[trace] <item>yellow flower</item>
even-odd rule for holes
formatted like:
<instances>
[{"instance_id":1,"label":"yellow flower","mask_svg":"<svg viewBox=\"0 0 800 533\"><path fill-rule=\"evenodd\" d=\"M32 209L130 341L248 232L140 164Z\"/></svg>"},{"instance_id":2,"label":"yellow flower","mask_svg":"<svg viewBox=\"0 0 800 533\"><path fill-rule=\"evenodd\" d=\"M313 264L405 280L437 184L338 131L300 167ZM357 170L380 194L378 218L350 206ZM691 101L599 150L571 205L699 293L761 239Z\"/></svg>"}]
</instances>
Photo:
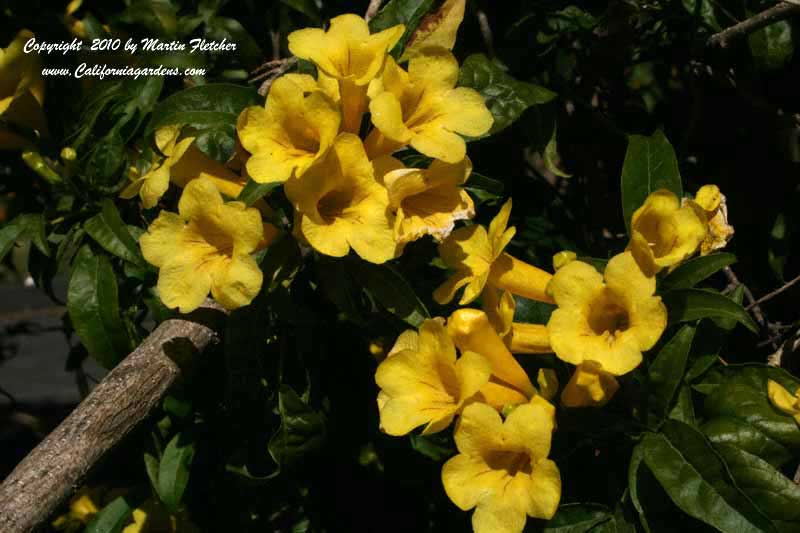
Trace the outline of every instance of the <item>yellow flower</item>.
<instances>
[{"instance_id":1,"label":"yellow flower","mask_svg":"<svg viewBox=\"0 0 800 533\"><path fill-rule=\"evenodd\" d=\"M460 187L467 179L471 173L472 167L471 162L466 158L459 163L451 164L436 160L426 169L400 168L388 172L380 178L388 192L390 209L395 216L394 232L395 238L400 245L430 235L439 242L451 233L456 221L472 218L474 214L474 204L467 192Z\"/></svg>"},{"instance_id":2,"label":"yellow flower","mask_svg":"<svg viewBox=\"0 0 800 533\"><path fill-rule=\"evenodd\" d=\"M335 257L346 256L351 246L360 257L374 263L382 263L394 257L396 246L394 234L388 212L388 195L386 189L375 179L372 165L367 158L360 139L353 134L343 133L338 136L326 159L309 169L301 179L294 178L285 184L286 195L293 204L297 212L295 228L318 252Z\"/></svg>"},{"instance_id":3,"label":"yellow flower","mask_svg":"<svg viewBox=\"0 0 800 533\"><path fill-rule=\"evenodd\" d=\"M516 389L527 397L534 395L536 391L527 374L515 359L489 321L485 312L475 309L463 308L454 312L450 317L447 323L448 332L458 348L462 351L473 351L480 354L490 362L493 376L505 384Z\"/></svg>"},{"instance_id":4,"label":"yellow flower","mask_svg":"<svg viewBox=\"0 0 800 533\"><path fill-rule=\"evenodd\" d=\"M706 216L708 232L700 247L700 255L706 255L714 251L725 247L734 234L734 228L728 222L728 214L726 198L721 192L717 186L712 184L701 187L698 191L695 198L695 202L702 207L705 212Z\"/></svg>"},{"instance_id":5,"label":"yellow flower","mask_svg":"<svg viewBox=\"0 0 800 533\"><path fill-rule=\"evenodd\" d=\"M68 512L59 516L52 522L52 526L57 530L76 530L80 529L87 524L93 516L100 511L95 501L98 495L99 490L91 490L84 487L70 500Z\"/></svg>"},{"instance_id":6,"label":"yellow flower","mask_svg":"<svg viewBox=\"0 0 800 533\"><path fill-rule=\"evenodd\" d=\"M631 223L631 240L628 247L644 272L650 277L665 267L674 267L695 253L706 236L706 224L702 208L691 200L682 204L674 193L661 189L650 194L643 205L634 212Z\"/></svg>"},{"instance_id":7,"label":"yellow flower","mask_svg":"<svg viewBox=\"0 0 800 533\"><path fill-rule=\"evenodd\" d=\"M366 93L367 85L382 70L388 52L398 41L405 31L404 25L397 25L370 36L368 24L363 18L352 14L346 14L331 19L329 29L308 28L292 32L288 37L288 49L297 57L311 61L326 75L338 80L343 118L343 128L345 132L357 133L366 107Z\"/></svg>"},{"instance_id":8,"label":"yellow flower","mask_svg":"<svg viewBox=\"0 0 800 533\"><path fill-rule=\"evenodd\" d=\"M408 73L399 67L391 57L387 59L382 78L374 80L369 89L371 118L376 128L368 137L366 143L368 153L373 158L393 151L408 144L423 154L450 163L456 163L464 159L466 152L465 140L458 134L469 136L479 136L488 132L493 123L493 117L487 108L481 95L473 89L455 86L458 79L459 68L456 59L449 51L440 48L426 50L426 54L410 60Z\"/></svg>"},{"instance_id":9,"label":"yellow flower","mask_svg":"<svg viewBox=\"0 0 800 533\"><path fill-rule=\"evenodd\" d=\"M410 330L402 334L388 356L378 367L375 378L380 390L378 400L382 430L391 435L398 436L407 434L418 426L425 425L422 434L431 434L445 429L469 401L473 401L477 392L489 381L491 370L489 363L482 356L466 350L457 360L455 347L444 326L442 319L425 320L418 332Z\"/></svg>"},{"instance_id":10,"label":"yellow flower","mask_svg":"<svg viewBox=\"0 0 800 533\"><path fill-rule=\"evenodd\" d=\"M515 300L510 292L503 290L499 290L487 283L482 293L482 308L487 315L491 324L509 348L513 354L532 354L553 353L549 341L549 336L546 326L539 324L533 324L517 322L513 322L515 310Z\"/></svg>"},{"instance_id":11,"label":"yellow flower","mask_svg":"<svg viewBox=\"0 0 800 533\"><path fill-rule=\"evenodd\" d=\"M800 425L800 387L795 391L794 395L776 381L768 380L768 396L771 404L784 413L793 416L796 422Z\"/></svg>"},{"instance_id":12,"label":"yellow flower","mask_svg":"<svg viewBox=\"0 0 800 533\"><path fill-rule=\"evenodd\" d=\"M121 533L193 533L199 531L196 525L190 521L186 512L182 510L176 514L172 514L159 502L153 498L149 498L140 507L133 510L131 518L133 522L125 527Z\"/></svg>"},{"instance_id":13,"label":"yellow flower","mask_svg":"<svg viewBox=\"0 0 800 533\"><path fill-rule=\"evenodd\" d=\"M0 115L3 121L24 129L38 131L41 135L47 132L46 120L42 108L44 100L45 86L41 73L41 65L36 53L24 53L23 49L26 42L35 35L28 30L21 30L10 44L4 49L0 49ZM13 130L2 127L0 131L0 149L18 149L26 146L30 141Z\"/></svg>"},{"instance_id":14,"label":"yellow flower","mask_svg":"<svg viewBox=\"0 0 800 533\"><path fill-rule=\"evenodd\" d=\"M475 508L472 520L474 533L522 533L528 516L547 520L555 514L561 497L561 478L557 465L548 458L555 421L555 408L541 397L536 395L530 403L516 407L503 422L497 412L485 404L470 404L464 410L455 430L455 440L459 454L447 461L442 470L442 479L447 496L461 509L466 511Z\"/></svg>"},{"instance_id":15,"label":"yellow flower","mask_svg":"<svg viewBox=\"0 0 800 533\"><path fill-rule=\"evenodd\" d=\"M577 366L571 378L562 393L561 398L562 404L567 407L603 406L614 396L620 385L613 375L603 370L602 365L594 361L586 361Z\"/></svg>"},{"instance_id":16,"label":"yellow flower","mask_svg":"<svg viewBox=\"0 0 800 533\"><path fill-rule=\"evenodd\" d=\"M264 238L264 230L259 212L239 202L224 203L222 197L212 181L201 177L190 182L184 190L178 205L179 214L162 211L139 241L145 260L159 268L158 289L162 301L169 308L177 308L185 314L200 306L210 291L213 297L227 309L234 309L249 304L259 291L262 283L262 272L250 254L256 250Z\"/></svg>"},{"instance_id":17,"label":"yellow flower","mask_svg":"<svg viewBox=\"0 0 800 533\"><path fill-rule=\"evenodd\" d=\"M290 74L278 78L272 85L264 107L254 106L245 109L238 118L237 129L239 139L244 148L252 154L246 164L247 171L254 181L261 183L284 182L293 176L301 177L310 166L325 156L339 131L340 115L334 103L318 86L311 76Z\"/></svg>"},{"instance_id":18,"label":"yellow flower","mask_svg":"<svg viewBox=\"0 0 800 533\"><path fill-rule=\"evenodd\" d=\"M629 251L614 256L607 264L604 276L587 263L575 260L557 271L549 285L558 307L552 314L547 326L553 350L560 359L578 366L585 361L597 361L607 371L615 375L622 375L636 368L642 360L642 352L649 349L656 343L667 324L667 311L660 297L654 296L656 284L654 277L646 277Z\"/></svg>"},{"instance_id":19,"label":"yellow flower","mask_svg":"<svg viewBox=\"0 0 800 533\"><path fill-rule=\"evenodd\" d=\"M507 290L513 294L544 302L552 302L552 298L545 292L552 275L538 268L517 259L502 251L515 235L515 227L506 229L512 205L510 198L490 224L488 231L482 225L473 225L453 231L439 246L439 254L447 266L455 270L454 274L443 284L434 291L434 299L441 304L449 303L460 288L466 286L460 301L460 305L466 305L479 296L488 280L495 287Z\"/></svg>"},{"instance_id":20,"label":"yellow flower","mask_svg":"<svg viewBox=\"0 0 800 533\"><path fill-rule=\"evenodd\" d=\"M407 43L400 62L424 53L427 48L438 47L452 50L456 40L457 31L464 17L466 0L446 0L439 9L423 18L417 29Z\"/></svg>"}]
</instances>

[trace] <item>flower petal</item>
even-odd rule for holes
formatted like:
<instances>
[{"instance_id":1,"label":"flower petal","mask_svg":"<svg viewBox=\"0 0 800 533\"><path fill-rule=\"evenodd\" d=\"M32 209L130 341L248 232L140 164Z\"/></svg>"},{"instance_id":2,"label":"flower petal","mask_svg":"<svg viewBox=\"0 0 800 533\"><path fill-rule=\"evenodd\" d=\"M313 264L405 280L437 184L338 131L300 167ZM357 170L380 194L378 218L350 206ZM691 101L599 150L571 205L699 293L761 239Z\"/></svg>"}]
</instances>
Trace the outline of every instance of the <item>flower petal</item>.
<instances>
[{"instance_id":1,"label":"flower petal","mask_svg":"<svg viewBox=\"0 0 800 533\"><path fill-rule=\"evenodd\" d=\"M234 256L227 268L222 272L213 277L211 292L215 300L228 310L236 309L250 304L260 290L263 279L263 273L252 257L246 255L242 256Z\"/></svg>"},{"instance_id":2,"label":"flower petal","mask_svg":"<svg viewBox=\"0 0 800 533\"><path fill-rule=\"evenodd\" d=\"M203 303L211 288L212 281L210 273L197 268L198 264L184 254L175 257L160 267L157 285L158 293L164 305L171 309L178 308L181 313L188 313L198 308Z\"/></svg>"},{"instance_id":3,"label":"flower petal","mask_svg":"<svg viewBox=\"0 0 800 533\"><path fill-rule=\"evenodd\" d=\"M190 182L184 189L178 204L178 209L181 216L188 219L199 217L206 213L216 206L223 204L223 200L219 192L211 180L204 179L198 179Z\"/></svg>"},{"instance_id":4,"label":"flower petal","mask_svg":"<svg viewBox=\"0 0 800 533\"><path fill-rule=\"evenodd\" d=\"M147 262L159 267L166 263L169 259L175 255L179 235L183 230L185 226L185 221L180 215L166 211L161 211L153 223L148 227L147 232L140 237L139 242L143 256Z\"/></svg>"},{"instance_id":5,"label":"flower petal","mask_svg":"<svg viewBox=\"0 0 800 533\"><path fill-rule=\"evenodd\" d=\"M528 404L518 405L507 417L504 424L505 436L508 442L524 447L528 450L532 458L539 459L546 458L550 452L552 435L555 425L555 407L542 397L537 395L532 398Z\"/></svg>"},{"instance_id":6,"label":"flower petal","mask_svg":"<svg viewBox=\"0 0 800 533\"><path fill-rule=\"evenodd\" d=\"M455 363L456 375L460 384L460 391L459 398L460 402L464 402L474 396L489 381L491 374L491 365L484 357L474 352L466 351L461 356Z\"/></svg>"},{"instance_id":7,"label":"flower petal","mask_svg":"<svg viewBox=\"0 0 800 533\"><path fill-rule=\"evenodd\" d=\"M603 276L592 265L579 261L573 261L564 266L556 272L547 289L553 296L560 309L571 308L582 308L604 289Z\"/></svg>"},{"instance_id":8,"label":"flower petal","mask_svg":"<svg viewBox=\"0 0 800 533\"><path fill-rule=\"evenodd\" d=\"M448 163L456 163L464 159L466 152L466 145L464 139L457 134L447 130L441 122L432 122L422 127L413 137L410 142L410 145L421 153L435 159L439 159Z\"/></svg>"},{"instance_id":9,"label":"flower petal","mask_svg":"<svg viewBox=\"0 0 800 533\"><path fill-rule=\"evenodd\" d=\"M451 90L444 96L442 108L444 127L455 133L471 137L476 137L486 134L491 128L494 122L493 116L486 106L483 96L472 88L460 87Z\"/></svg>"},{"instance_id":10,"label":"flower petal","mask_svg":"<svg viewBox=\"0 0 800 533\"><path fill-rule=\"evenodd\" d=\"M540 459L533 467L529 488L530 499L527 514L532 517L548 520L554 516L560 502L561 496L561 479L558 467L552 460L546 459Z\"/></svg>"}]
</instances>

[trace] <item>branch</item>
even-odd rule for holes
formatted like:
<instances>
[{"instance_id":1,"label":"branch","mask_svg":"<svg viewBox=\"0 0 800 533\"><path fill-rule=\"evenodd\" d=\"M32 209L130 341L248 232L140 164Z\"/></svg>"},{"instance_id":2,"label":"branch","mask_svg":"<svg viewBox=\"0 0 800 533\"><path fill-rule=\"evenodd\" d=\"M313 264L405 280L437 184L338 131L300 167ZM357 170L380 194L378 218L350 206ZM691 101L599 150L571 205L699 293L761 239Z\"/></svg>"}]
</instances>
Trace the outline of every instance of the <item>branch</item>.
<instances>
[{"instance_id":1,"label":"branch","mask_svg":"<svg viewBox=\"0 0 800 533\"><path fill-rule=\"evenodd\" d=\"M788 2L779 2L778 4L722 31L711 36L706 43L708 47L714 47L724 49L728 48L732 42L752 33L775 22L800 14L800 5Z\"/></svg>"},{"instance_id":2,"label":"branch","mask_svg":"<svg viewBox=\"0 0 800 533\"><path fill-rule=\"evenodd\" d=\"M780 294L800 281L800 276L798 276L793 279L777 289L763 296L749 305L748 305L746 309L749 310L755 306L765 302Z\"/></svg>"},{"instance_id":3,"label":"branch","mask_svg":"<svg viewBox=\"0 0 800 533\"><path fill-rule=\"evenodd\" d=\"M200 353L217 339L225 311L208 299L204 306L184 318L170 319L158 326L140 345L106 376L83 402L19 464L0 486L0 530L4 533L27 533L33 531L46 520L71 496L91 469L158 405L161 399L182 372L173 357Z\"/></svg>"},{"instance_id":4,"label":"branch","mask_svg":"<svg viewBox=\"0 0 800 533\"><path fill-rule=\"evenodd\" d=\"M371 0L369 4L364 17L367 22L370 22L372 18L374 18L378 12L382 2L382 0Z\"/></svg>"}]
</instances>

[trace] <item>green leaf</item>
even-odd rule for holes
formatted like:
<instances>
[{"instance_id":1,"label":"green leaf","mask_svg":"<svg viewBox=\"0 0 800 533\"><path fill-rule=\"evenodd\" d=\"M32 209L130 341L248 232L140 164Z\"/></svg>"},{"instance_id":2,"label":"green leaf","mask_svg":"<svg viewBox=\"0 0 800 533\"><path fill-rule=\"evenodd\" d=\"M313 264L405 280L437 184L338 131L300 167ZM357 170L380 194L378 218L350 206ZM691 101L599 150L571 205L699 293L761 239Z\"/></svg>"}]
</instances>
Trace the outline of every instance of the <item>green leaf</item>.
<instances>
[{"instance_id":1,"label":"green leaf","mask_svg":"<svg viewBox=\"0 0 800 533\"><path fill-rule=\"evenodd\" d=\"M94 255L89 245L84 245L77 253L68 287L67 300L67 309L75 331L90 355L106 368L111 368L124 358L134 347L120 316L116 276L108 258L103 255Z\"/></svg>"},{"instance_id":2,"label":"green leaf","mask_svg":"<svg viewBox=\"0 0 800 533\"><path fill-rule=\"evenodd\" d=\"M550 519L542 530L543 533L580 533L594 531L594 527L614 519L613 515L607 507L598 504L576 503L565 504L560 505L556 514Z\"/></svg>"},{"instance_id":3,"label":"green leaf","mask_svg":"<svg viewBox=\"0 0 800 533\"><path fill-rule=\"evenodd\" d=\"M196 145L201 151L218 160L226 160L231 155L235 143L236 121L241 111L247 106L259 104L261 100L254 88L222 83L197 86L175 93L158 104L153 111L151 119L145 129L145 134L149 135L162 126L171 125L189 126L196 136Z\"/></svg>"},{"instance_id":4,"label":"green leaf","mask_svg":"<svg viewBox=\"0 0 800 533\"><path fill-rule=\"evenodd\" d=\"M727 471L725 464L702 434L690 426L674 420L667 420L663 427L663 433L647 433L642 441L644 461L674 503L689 515L710 525L725 533L737 533L771 531L764 518L734 484Z\"/></svg>"},{"instance_id":5,"label":"green leaf","mask_svg":"<svg viewBox=\"0 0 800 533\"><path fill-rule=\"evenodd\" d=\"M131 235L127 227L123 221L114 203L109 199L104 199L101 203L101 212L84 222L84 229L99 245L112 254L126 261L139 265L145 265L136 241Z\"/></svg>"},{"instance_id":6,"label":"green leaf","mask_svg":"<svg viewBox=\"0 0 800 533\"><path fill-rule=\"evenodd\" d=\"M281 186L281 183L258 183L250 179L245 185L237 198L237 200L245 203L249 208L257 201L266 195L271 191Z\"/></svg>"},{"instance_id":7,"label":"green leaf","mask_svg":"<svg viewBox=\"0 0 800 533\"><path fill-rule=\"evenodd\" d=\"M665 291L677 289L686 289L691 288L720 270L736 262L737 260L735 255L728 253L715 253L710 255L695 257L685 262L679 266L665 277L661 282L661 289Z\"/></svg>"},{"instance_id":8,"label":"green leaf","mask_svg":"<svg viewBox=\"0 0 800 533\"><path fill-rule=\"evenodd\" d=\"M480 202L502 198L505 186L501 181L473 172L470 176L464 188L474 196Z\"/></svg>"},{"instance_id":9,"label":"green leaf","mask_svg":"<svg viewBox=\"0 0 800 533\"><path fill-rule=\"evenodd\" d=\"M46 239L45 232L45 222L43 214L23 214L16 217L0 228L0 261L2 261L9 252L14 244L24 241L30 240L44 255L49 256L49 246Z\"/></svg>"},{"instance_id":10,"label":"green leaf","mask_svg":"<svg viewBox=\"0 0 800 533\"><path fill-rule=\"evenodd\" d=\"M557 164L560 158L557 151L557 134L556 107L552 101L545 104L531 106L525 114L524 125L530 140L532 150L541 156L546 168L558 177L570 177L571 175L562 171Z\"/></svg>"},{"instance_id":11,"label":"green leaf","mask_svg":"<svg viewBox=\"0 0 800 533\"><path fill-rule=\"evenodd\" d=\"M278 407L281 420L280 427L270 440L268 445L269 453L281 469L294 464L305 456L322 448L327 436L326 419L323 413L314 410L304 402L290 386L282 384L278 391Z\"/></svg>"},{"instance_id":12,"label":"green leaf","mask_svg":"<svg viewBox=\"0 0 800 533\"><path fill-rule=\"evenodd\" d=\"M750 49L756 64L760 68L766 70L774 70L782 68L791 58L794 52L793 31L792 25L788 21L780 20L773 22L764 28L749 34L748 39Z\"/></svg>"},{"instance_id":13,"label":"green leaf","mask_svg":"<svg viewBox=\"0 0 800 533\"><path fill-rule=\"evenodd\" d=\"M623 214L626 228L630 229L630 224L633 213L643 204L649 194L660 189L666 189L673 192L678 198L682 198L682 182L675 153L672 146L661 131L659 129L649 137L640 135L633 135L629 136L627 149L623 165L621 181L622 201Z\"/></svg>"},{"instance_id":14,"label":"green leaf","mask_svg":"<svg viewBox=\"0 0 800 533\"><path fill-rule=\"evenodd\" d=\"M669 312L669 319L670 323L684 322L698 320L704 318L715 318L734 319L754 333L758 333L758 326L746 310L740 305L729 298L717 292L699 289L682 289L669 292L662 297Z\"/></svg>"},{"instance_id":15,"label":"green leaf","mask_svg":"<svg viewBox=\"0 0 800 533\"><path fill-rule=\"evenodd\" d=\"M372 33L382 31L396 25L401 24L405 25L405 30L403 35L396 46L392 51L393 55L399 56L399 52L403 50L408 40L417 28L425 15L430 11L434 4L434 0L389 0L369 23L370 29Z\"/></svg>"},{"instance_id":16,"label":"green leaf","mask_svg":"<svg viewBox=\"0 0 800 533\"><path fill-rule=\"evenodd\" d=\"M649 391L654 410L658 415L663 416L667 413L677 390L682 381L693 339L697 328L692 325L684 325L660 350L648 369L649 377Z\"/></svg>"},{"instance_id":17,"label":"green leaf","mask_svg":"<svg viewBox=\"0 0 800 533\"><path fill-rule=\"evenodd\" d=\"M644 445L640 443L633 448L628 469L628 488L632 504L637 512L641 524L645 531L649 533L650 529L646 514L639 495L639 480L638 476L642 465L644 462Z\"/></svg>"},{"instance_id":18,"label":"green leaf","mask_svg":"<svg viewBox=\"0 0 800 533\"><path fill-rule=\"evenodd\" d=\"M293 9L307 16L312 21L318 24L321 20L320 12L314 0L279 0L284 4Z\"/></svg>"},{"instance_id":19,"label":"green leaf","mask_svg":"<svg viewBox=\"0 0 800 533\"><path fill-rule=\"evenodd\" d=\"M800 381L781 369L764 365L730 365L719 369L720 382L706 398L703 407L706 422L702 429L715 444L720 443L735 445L775 465L782 465L794 453L800 450L800 429L792 417L781 412L770 403L767 394L767 383L770 378L790 390L800 389Z\"/></svg>"},{"instance_id":20,"label":"green leaf","mask_svg":"<svg viewBox=\"0 0 800 533\"><path fill-rule=\"evenodd\" d=\"M785 533L800 531L800 488L792 481L778 471L767 462L754 455L730 445L720 444L714 446L725 461L737 485L775 526L777 530Z\"/></svg>"},{"instance_id":21,"label":"green leaf","mask_svg":"<svg viewBox=\"0 0 800 533\"><path fill-rule=\"evenodd\" d=\"M191 466L195 452L195 444L189 433L182 432L175 435L170 441L165 448L159 464L158 475L158 496L168 509L174 512L178 510L189 480Z\"/></svg>"},{"instance_id":22,"label":"green leaf","mask_svg":"<svg viewBox=\"0 0 800 533\"><path fill-rule=\"evenodd\" d=\"M425 319L430 318L430 314L425 306L415 293L412 287L399 272L389 265L377 265L363 261L354 261L351 265L355 273L355 278L362 286L375 300L378 304L413 327L419 327Z\"/></svg>"},{"instance_id":23,"label":"green leaf","mask_svg":"<svg viewBox=\"0 0 800 533\"><path fill-rule=\"evenodd\" d=\"M125 497L119 496L113 500L104 507L95 515L91 519L85 528L84 533L120 533L130 520L134 507Z\"/></svg>"},{"instance_id":24,"label":"green leaf","mask_svg":"<svg viewBox=\"0 0 800 533\"><path fill-rule=\"evenodd\" d=\"M686 385L682 385L679 390L675 404L668 414L668 418L680 421L690 425L696 425L696 419L692 397L692 388Z\"/></svg>"},{"instance_id":25,"label":"green leaf","mask_svg":"<svg viewBox=\"0 0 800 533\"><path fill-rule=\"evenodd\" d=\"M718 32L722 30L722 28L716 18L714 7L714 3L710 0L682 0L682 4L688 13L694 16L698 16L702 22L704 24L711 30Z\"/></svg>"},{"instance_id":26,"label":"green leaf","mask_svg":"<svg viewBox=\"0 0 800 533\"><path fill-rule=\"evenodd\" d=\"M205 35L207 39L218 41L225 39L230 42L237 43L236 51L232 54L228 53L230 57L243 66L248 69L252 69L258 66L261 61L263 54L258 44L251 34L244 28L240 22L232 18L216 16L210 19L205 27Z\"/></svg>"},{"instance_id":27,"label":"green leaf","mask_svg":"<svg viewBox=\"0 0 800 533\"><path fill-rule=\"evenodd\" d=\"M514 321L535 324L546 324L552 313L557 307L556 305L537 301L518 296L514 296L515 303L514 316Z\"/></svg>"},{"instance_id":28,"label":"green leaf","mask_svg":"<svg viewBox=\"0 0 800 533\"><path fill-rule=\"evenodd\" d=\"M555 93L547 89L534 84L519 81L510 76L497 64L482 54L475 54L468 57L461 66L459 81L459 85L477 90L486 99L486 104L494 118L494 123L488 135L496 133L506 128L519 118L525 110L532 106L547 103L556 97Z\"/></svg>"},{"instance_id":29,"label":"green leaf","mask_svg":"<svg viewBox=\"0 0 800 533\"><path fill-rule=\"evenodd\" d=\"M715 318L712 318L712 322L719 328L724 331L729 331L735 328L737 321L732 318L726 318L719 317ZM744 297L744 293L745 285L739 284L726 296L738 305L742 305Z\"/></svg>"},{"instance_id":30,"label":"green leaf","mask_svg":"<svg viewBox=\"0 0 800 533\"><path fill-rule=\"evenodd\" d=\"M422 435L412 434L409 436L412 449L436 462L441 462L457 453L453 442L444 431L436 434L428 435Z\"/></svg>"}]
</instances>

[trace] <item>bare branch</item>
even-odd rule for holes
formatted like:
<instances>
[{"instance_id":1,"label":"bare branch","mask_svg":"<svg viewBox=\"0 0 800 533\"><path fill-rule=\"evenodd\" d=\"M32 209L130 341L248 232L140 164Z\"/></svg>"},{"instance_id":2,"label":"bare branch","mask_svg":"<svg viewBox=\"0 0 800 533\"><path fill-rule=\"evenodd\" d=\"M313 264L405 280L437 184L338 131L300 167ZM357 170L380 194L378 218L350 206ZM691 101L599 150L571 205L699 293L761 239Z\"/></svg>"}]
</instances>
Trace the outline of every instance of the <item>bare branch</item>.
<instances>
[{"instance_id":1,"label":"bare branch","mask_svg":"<svg viewBox=\"0 0 800 533\"><path fill-rule=\"evenodd\" d=\"M371 0L365 14L364 18L368 22L375 17L379 10L382 2L382 0Z\"/></svg>"},{"instance_id":2,"label":"bare branch","mask_svg":"<svg viewBox=\"0 0 800 533\"><path fill-rule=\"evenodd\" d=\"M180 368L173 358L177 356L195 355L203 351L217 339L224 311L208 299L204 306L184 318L167 320L156 328L143 343L108 374L79 406L22 461L0 486L0 530L4 533L30 533L46 521L59 506L71 496L91 469L131 432L138 423L145 419L180 375Z\"/></svg>"},{"instance_id":3,"label":"bare branch","mask_svg":"<svg viewBox=\"0 0 800 533\"><path fill-rule=\"evenodd\" d=\"M755 306L765 302L780 294L791 287L800 282L800 276L797 276L777 289L763 296L746 307L747 310L749 310Z\"/></svg>"},{"instance_id":4,"label":"bare branch","mask_svg":"<svg viewBox=\"0 0 800 533\"><path fill-rule=\"evenodd\" d=\"M707 46L724 49L729 47L733 42L775 22L789 18L795 15L800 15L800 5L788 2L779 2L778 4L716 34L712 35L707 42Z\"/></svg>"}]
</instances>

